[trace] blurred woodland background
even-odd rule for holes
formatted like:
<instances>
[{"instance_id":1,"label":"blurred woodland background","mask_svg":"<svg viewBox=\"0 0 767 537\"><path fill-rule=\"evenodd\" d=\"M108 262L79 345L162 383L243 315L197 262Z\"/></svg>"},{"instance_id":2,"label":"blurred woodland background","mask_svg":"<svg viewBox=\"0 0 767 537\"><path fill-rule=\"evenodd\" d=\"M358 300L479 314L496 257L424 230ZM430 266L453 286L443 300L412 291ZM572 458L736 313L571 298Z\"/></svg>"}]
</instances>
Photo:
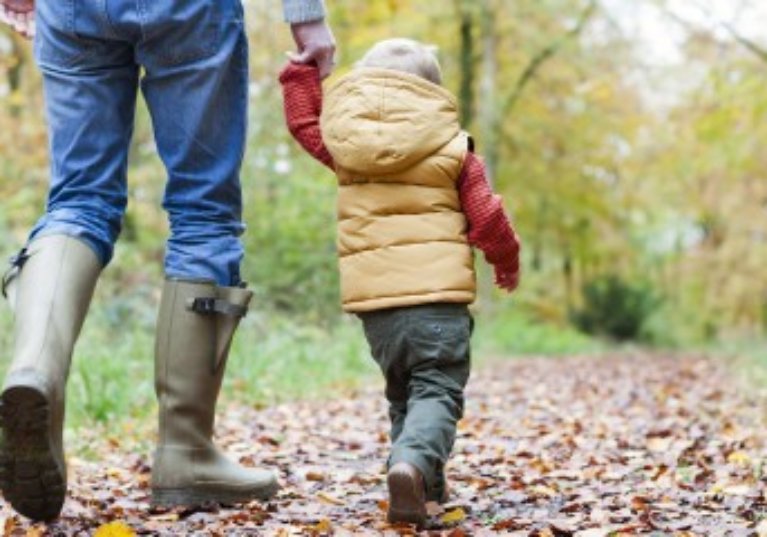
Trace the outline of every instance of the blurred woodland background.
<instances>
[{"instance_id":1,"label":"blurred woodland background","mask_svg":"<svg viewBox=\"0 0 767 537\"><path fill-rule=\"evenodd\" d=\"M767 114L767 5L759 0L448 0L433 2L403 0L328 0L330 17L340 49L340 76L376 40L392 36L409 36L438 45L447 87L460 97L464 127L472 133L524 241L522 288L510 297L494 290L484 270L476 341L480 356L543 355L597 351L618 341L685 349L738 349L763 359L767 326ZM251 97L249 143L243 173L247 222L245 275L258 294L252 311L239 334L226 387L228 396L265 404L299 395L330 395L376 377L356 320L341 315L337 291L333 176L302 153L284 128L277 75L292 45L288 27L281 22L280 2L245 1L251 45ZM167 224L160 206L166 176L156 155L149 117L140 101L129 172L130 204L115 259L103 276L77 352L70 392L70 412L77 422L141 416L152 410L152 348ZM2 28L0 44L0 255L14 254L44 207L48 169L41 85L28 42ZM7 308L1 308L0 347L8 356L11 321Z\"/></svg>"}]
</instances>

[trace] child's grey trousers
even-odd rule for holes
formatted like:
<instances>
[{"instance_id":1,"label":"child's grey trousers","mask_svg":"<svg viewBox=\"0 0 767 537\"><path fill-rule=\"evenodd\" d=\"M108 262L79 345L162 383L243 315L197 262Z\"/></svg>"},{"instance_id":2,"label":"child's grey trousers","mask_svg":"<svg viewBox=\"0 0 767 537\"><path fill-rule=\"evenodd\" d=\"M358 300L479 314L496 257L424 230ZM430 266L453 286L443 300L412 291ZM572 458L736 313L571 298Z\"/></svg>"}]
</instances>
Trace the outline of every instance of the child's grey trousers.
<instances>
[{"instance_id":1,"label":"child's grey trousers","mask_svg":"<svg viewBox=\"0 0 767 537\"><path fill-rule=\"evenodd\" d=\"M463 391L470 375L470 338L473 326L473 321L466 304L439 303L382 310L360 314L373 357L379 365L386 379L386 396L390 405L392 451L389 460L389 466L405 461L418 468L424 476L428 500L440 501L445 491L444 465L452 449L455 439L457 422L463 415L464 402Z\"/></svg>"}]
</instances>

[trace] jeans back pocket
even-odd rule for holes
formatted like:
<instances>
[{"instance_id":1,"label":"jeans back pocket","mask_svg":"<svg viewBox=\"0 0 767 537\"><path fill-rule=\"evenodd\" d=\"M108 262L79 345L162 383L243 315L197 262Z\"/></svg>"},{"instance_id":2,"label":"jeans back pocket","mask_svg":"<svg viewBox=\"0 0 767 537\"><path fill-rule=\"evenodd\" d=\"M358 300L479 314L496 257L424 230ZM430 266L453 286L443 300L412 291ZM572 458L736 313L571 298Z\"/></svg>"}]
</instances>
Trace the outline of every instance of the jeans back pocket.
<instances>
[{"instance_id":1,"label":"jeans back pocket","mask_svg":"<svg viewBox=\"0 0 767 537\"><path fill-rule=\"evenodd\" d=\"M75 0L39 0L36 4L36 34L34 40L34 54L39 64L57 67L68 67L74 64L88 52L76 34L75 29Z\"/></svg>"},{"instance_id":2,"label":"jeans back pocket","mask_svg":"<svg viewBox=\"0 0 767 537\"><path fill-rule=\"evenodd\" d=\"M185 64L206 59L214 54L220 47L227 25L235 19L236 10L231 9L232 0L186 0L182 2L175 0L139 0L143 5L144 12L143 16L144 38L141 49L144 54L153 58L147 63L168 66Z\"/></svg>"}]
</instances>

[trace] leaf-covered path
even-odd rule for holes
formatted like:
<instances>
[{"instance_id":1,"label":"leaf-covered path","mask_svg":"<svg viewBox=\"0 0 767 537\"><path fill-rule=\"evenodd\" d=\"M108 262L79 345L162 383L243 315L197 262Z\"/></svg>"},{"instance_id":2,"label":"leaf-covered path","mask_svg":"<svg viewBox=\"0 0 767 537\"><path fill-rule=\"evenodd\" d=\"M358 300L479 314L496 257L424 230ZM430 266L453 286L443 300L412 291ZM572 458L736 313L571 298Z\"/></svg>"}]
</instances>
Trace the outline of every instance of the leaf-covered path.
<instances>
[{"instance_id":1,"label":"leaf-covered path","mask_svg":"<svg viewBox=\"0 0 767 537\"><path fill-rule=\"evenodd\" d=\"M449 471L453 494L448 506L433 509L431 534L460 535L580 536L635 535L767 535L759 523L767 515L763 402L744 395L722 367L708 360L637 355L627 357L550 359L503 362L475 373L468 394L468 406ZM127 455L122 446L104 446L104 458L96 464L70 460L70 494L62 518L56 524L32 527L33 535L89 535L108 521L124 521L101 529L101 535L122 535L127 525L140 534L181 535L343 535L410 534L408 528L391 528L384 523L385 496L383 466L387 448L385 406L376 388L353 399L291 404L259 411L247 408L230 409L219 421L219 441L246 464L263 464L278 469L284 487L278 498L269 504L254 503L239 509L213 509L191 513L153 513L148 510L148 454ZM25 535L31 527L2 507L6 534Z\"/></svg>"}]
</instances>

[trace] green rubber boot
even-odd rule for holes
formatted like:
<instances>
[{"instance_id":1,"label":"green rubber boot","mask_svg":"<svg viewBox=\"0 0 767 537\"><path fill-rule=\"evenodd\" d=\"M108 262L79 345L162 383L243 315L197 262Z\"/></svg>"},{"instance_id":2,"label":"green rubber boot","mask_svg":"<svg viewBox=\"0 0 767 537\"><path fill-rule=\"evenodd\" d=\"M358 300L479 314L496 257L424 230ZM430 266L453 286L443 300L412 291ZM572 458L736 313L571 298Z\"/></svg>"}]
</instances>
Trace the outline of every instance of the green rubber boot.
<instances>
[{"instance_id":1,"label":"green rubber boot","mask_svg":"<svg viewBox=\"0 0 767 537\"><path fill-rule=\"evenodd\" d=\"M229 459L212 443L215 409L232 338L241 318L246 314L252 293L244 289L218 287L211 283L168 279L165 284L159 314L156 350L156 390L159 406L159 439L152 470L152 504L159 507L194 506L206 503L222 503L226 504L269 499L278 491L278 485L273 472L242 467Z\"/></svg>"},{"instance_id":2,"label":"green rubber boot","mask_svg":"<svg viewBox=\"0 0 767 537\"><path fill-rule=\"evenodd\" d=\"M15 313L15 343L13 359L7 373L0 401L0 426L2 430L2 442L0 446L0 487L5 498L17 512L34 520L47 521L56 518L62 509L66 492L67 476L62 437L65 412L65 390L73 349L85 317L102 267L93 250L78 239L61 235L51 235L34 240L17 258L16 266L4 283L4 290Z\"/></svg>"}]
</instances>

